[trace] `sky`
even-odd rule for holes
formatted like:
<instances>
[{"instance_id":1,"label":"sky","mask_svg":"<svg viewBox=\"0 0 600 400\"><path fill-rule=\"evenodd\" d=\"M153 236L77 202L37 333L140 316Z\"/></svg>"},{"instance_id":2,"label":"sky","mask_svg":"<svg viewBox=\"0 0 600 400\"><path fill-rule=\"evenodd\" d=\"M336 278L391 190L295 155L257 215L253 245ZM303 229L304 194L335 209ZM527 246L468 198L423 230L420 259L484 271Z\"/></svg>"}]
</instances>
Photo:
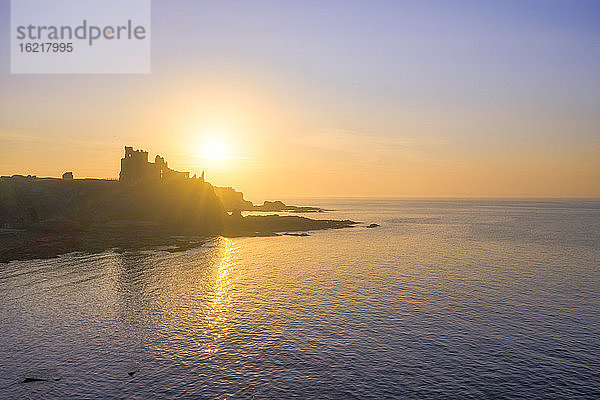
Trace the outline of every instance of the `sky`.
<instances>
[{"instance_id":1,"label":"sky","mask_svg":"<svg viewBox=\"0 0 600 400\"><path fill-rule=\"evenodd\" d=\"M117 178L125 144L164 156L172 168L205 174L208 181L219 186L234 186L252 200L310 197L600 197L600 1L351 1L238 1L156 0L152 2L152 73L143 75L10 75L9 0L0 0L0 175L25 174L55 177L72 170L76 177Z\"/></svg>"}]
</instances>

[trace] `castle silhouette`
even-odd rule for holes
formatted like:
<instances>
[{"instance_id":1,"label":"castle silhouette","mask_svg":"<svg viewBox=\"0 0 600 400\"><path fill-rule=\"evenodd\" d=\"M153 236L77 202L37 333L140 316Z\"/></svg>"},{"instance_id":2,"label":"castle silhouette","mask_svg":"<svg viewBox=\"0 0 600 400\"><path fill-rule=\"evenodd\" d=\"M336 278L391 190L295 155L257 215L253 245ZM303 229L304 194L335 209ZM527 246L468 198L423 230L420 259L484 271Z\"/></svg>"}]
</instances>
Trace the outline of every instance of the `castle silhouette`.
<instances>
[{"instance_id":1,"label":"castle silhouette","mask_svg":"<svg viewBox=\"0 0 600 400\"><path fill-rule=\"evenodd\" d=\"M148 152L141 150L134 150L133 147L125 146L125 152L124 156L121 160L121 170L119 176L119 181L128 184L136 184L144 181L153 180L170 180L174 179L181 180L190 179L199 179L204 183L204 171L199 178L195 175L190 178L190 172L182 172L169 168L167 163L163 157L156 155L154 163L148 161Z\"/></svg>"}]
</instances>

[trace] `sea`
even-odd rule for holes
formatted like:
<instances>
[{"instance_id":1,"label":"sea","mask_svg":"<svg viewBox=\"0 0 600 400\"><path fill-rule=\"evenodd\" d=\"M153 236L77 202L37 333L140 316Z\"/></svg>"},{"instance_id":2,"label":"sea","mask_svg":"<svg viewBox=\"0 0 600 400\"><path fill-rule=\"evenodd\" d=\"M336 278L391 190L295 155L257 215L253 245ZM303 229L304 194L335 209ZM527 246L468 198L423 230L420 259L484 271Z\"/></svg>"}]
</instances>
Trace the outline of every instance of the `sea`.
<instances>
[{"instance_id":1,"label":"sea","mask_svg":"<svg viewBox=\"0 0 600 400\"><path fill-rule=\"evenodd\" d=\"M325 219L351 219L361 223L353 228L310 232L310 237L292 236L209 239L202 247L179 252L160 249L121 252L115 249L98 254L70 254L51 259L0 263L0 399L517 399L600 398L600 200L565 200L305 199L295 204L320 206L334 211L305 215Z\"/></svg>"}]
</instances>

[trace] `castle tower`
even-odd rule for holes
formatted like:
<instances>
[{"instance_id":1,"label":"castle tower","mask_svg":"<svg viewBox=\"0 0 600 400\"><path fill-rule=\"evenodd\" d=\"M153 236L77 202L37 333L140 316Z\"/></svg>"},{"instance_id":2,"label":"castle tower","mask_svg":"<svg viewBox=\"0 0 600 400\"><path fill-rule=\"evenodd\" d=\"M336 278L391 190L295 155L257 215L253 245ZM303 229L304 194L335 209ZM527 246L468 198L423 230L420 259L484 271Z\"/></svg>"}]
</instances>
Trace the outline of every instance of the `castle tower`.
<instances>
[{"instance_id":1,"label":"castle tower","mask_svg":"<svg viewBox=\"0 0 600 400\"><path fill-rule=\"evenodd\" d=\"M153 163L148 161L148 152L141 150L134 150L133 147L125 146L125 152L124 156L121 160L121 170L119 176L119 181L130 184L136 184L143 181L150 180L173 179L184 179L189 178L189 172L182 172L171 169L163 157L156 155Z\"/></svg>"}]
</instances>

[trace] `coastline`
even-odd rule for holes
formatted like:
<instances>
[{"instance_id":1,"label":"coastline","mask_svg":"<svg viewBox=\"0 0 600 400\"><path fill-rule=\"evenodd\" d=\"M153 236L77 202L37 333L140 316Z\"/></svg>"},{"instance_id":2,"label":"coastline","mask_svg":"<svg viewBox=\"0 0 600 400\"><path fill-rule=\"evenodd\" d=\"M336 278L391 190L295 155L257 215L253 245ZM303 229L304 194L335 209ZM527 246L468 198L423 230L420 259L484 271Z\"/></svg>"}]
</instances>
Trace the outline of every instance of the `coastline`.
<instances>
[{"instance_id":1,"label":"coastline","mask_svg":"<svg viewBox=\"0 0 600 400\"><path fill-rule=\"evenodd\" d=\"M168 246L174 252L202 245L208 238L220 236L231 237L274 236L316 230L346 228L358 224L353 221L312 219L298 215L280 215L276 213L322 213L327 210L317 207L287 205L280 201L266 201L260 206L244 199L244 194L230 187L220 189L205 181L204 174L198 177L168 168L163 158L157 155L155 163L148 162L148 153L125 146L125 157L121 159L122 168L118 180L98 179L73 179L72 173L67 173L61 178L42 178L18 175L0 177L0 264L16 260L45 259L73 252L95 253L114 248L122 250L145 249ZM242 216L242 211L268 212L273 214Z\"/></svg>"},{"instance_id":2,"label":"coastline","mask_svg":"<svg viewBox=\"0 0 600 400\"><path fill-rule=\"evenodd\" d=\"M182 251L201 246L211 238L222 236L231 238L238 237L281 236L285 235L300 236L308 236L309 231L347 228L355 226L356 222L348 220L318 220L297 216L267 215L269 216L249 216L236 219L232 217L226 218L224 230L219 234L200 235L190 230L183 230L172 227L158 225L150 222L128 221L114 221L110 223L83 228L75 226L50 229L0 229L0 264L15 261L38 259L47 259L74 252L91 253L100 253L109 249L116 249L120 251L152 249L168 247L167 251L173 252Z\"/></svg>"}]
</instances>

